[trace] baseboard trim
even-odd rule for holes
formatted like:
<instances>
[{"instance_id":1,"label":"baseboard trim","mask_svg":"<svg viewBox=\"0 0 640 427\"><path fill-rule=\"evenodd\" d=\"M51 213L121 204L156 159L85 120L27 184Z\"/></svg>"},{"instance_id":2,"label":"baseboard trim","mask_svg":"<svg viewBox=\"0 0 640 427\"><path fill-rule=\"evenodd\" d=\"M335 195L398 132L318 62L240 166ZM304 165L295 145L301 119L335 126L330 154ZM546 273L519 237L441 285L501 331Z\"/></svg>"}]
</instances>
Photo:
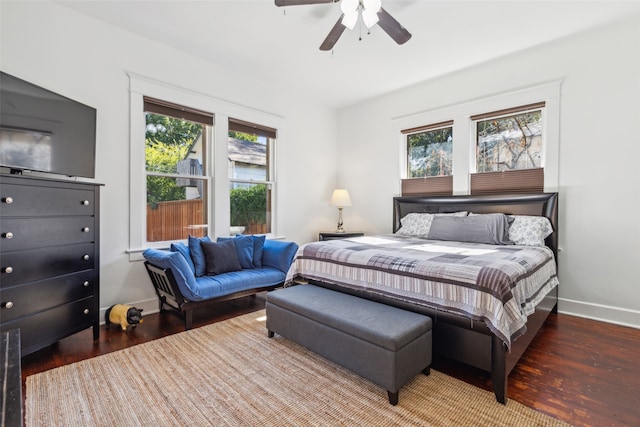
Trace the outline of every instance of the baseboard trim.
<instances>
[{"instance_id":1,"label":"baseboard trim","mask_svg":"<svg viewBox=\"0 0 640 427\"><path fill-rule=\"evenodd\" d=\"M559 298L558 311L560 313L619 325L633 328L640 329L640 311L609 306L600 304L590 303L563 298Z\"/></svg>"},{"instance_id":2,"label":"baseboard trim","mask_svg":"<svg viewBox=\"0 0 640 427\"><path fill-rule=\"evenodd\" d=\"M149 299L135 302L127 303L123 303L143 310L143 319L144 315L151 314L159 312L159 303L157 298L152 298L154 299ZM103 325L105 324L105 316L106 310L110 307L105 307L100 309L100 324Z\"/></svg>"},{"instance_id":3,"label":"baseboard trim","mask_svg":"<svg viewBox=\"0 0 640 427\"><path fill-rule=\"evenodd\" d=\"M559 298L558 312L564 314L570 315L578 317L640 329L640 311L620 308L599 304L589 303L563 298ZM158 298L154 298L135 302L125 303L143 309L143 318L145 314L151 314L159 312ZM103 307L100 312L101 325L104 324L104 315L108 307Z\"/></svg>"}]
</instances>

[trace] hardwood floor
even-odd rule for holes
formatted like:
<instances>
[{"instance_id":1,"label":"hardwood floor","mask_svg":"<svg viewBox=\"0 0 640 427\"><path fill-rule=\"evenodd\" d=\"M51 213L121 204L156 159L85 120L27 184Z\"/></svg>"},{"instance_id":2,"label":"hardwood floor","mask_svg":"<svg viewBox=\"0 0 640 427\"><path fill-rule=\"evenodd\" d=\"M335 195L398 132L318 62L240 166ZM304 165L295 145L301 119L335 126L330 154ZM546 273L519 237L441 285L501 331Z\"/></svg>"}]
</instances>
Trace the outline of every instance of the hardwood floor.
<instances>
[{"instance_id":1,"label":"hardwood floor","mask_svg":"<svg viewBox=\"0 0 640 427\"><path fill-rule=\"evenodd\" d=\"M640 426L640 330L559 314L552 314L509 378L508 393L509 398L542 412L577 426ZM99 341L93 343L91 329L74 335L38 352L25 356L22 360L23 396L26 377L36 373L183 331L183 321L173 313L145 315L142 324L126 333L114 326L108 331L101 325ZM264 293L255 297L249 297L217 304L213 313L198 312L194 313L194 328L264 308ZM487 390L492 390L488 373L445 359L435 359L433 368Z\"/></svg>"}]
</instances>

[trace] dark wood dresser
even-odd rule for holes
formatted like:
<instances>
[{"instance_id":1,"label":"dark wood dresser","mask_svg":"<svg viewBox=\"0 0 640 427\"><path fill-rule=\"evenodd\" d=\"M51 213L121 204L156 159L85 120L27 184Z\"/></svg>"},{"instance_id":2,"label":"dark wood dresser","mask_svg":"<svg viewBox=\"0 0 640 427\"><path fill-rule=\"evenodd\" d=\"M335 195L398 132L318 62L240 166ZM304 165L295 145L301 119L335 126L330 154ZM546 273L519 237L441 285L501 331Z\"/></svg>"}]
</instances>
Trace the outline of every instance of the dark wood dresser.
<instances>
[{"instance_id":1,"label":"dark wood dresser","mask_svg":"<svg viewBox=\"0 0 640 427\"><path fill-rule=\"evenodd\" d=\"M99 332L99 184L12 175L0 175L0 330L4 332L14 329L20 329L22 357L86 328L93 327L93 338L98 339Z\"/></svg>"}]
</instances>

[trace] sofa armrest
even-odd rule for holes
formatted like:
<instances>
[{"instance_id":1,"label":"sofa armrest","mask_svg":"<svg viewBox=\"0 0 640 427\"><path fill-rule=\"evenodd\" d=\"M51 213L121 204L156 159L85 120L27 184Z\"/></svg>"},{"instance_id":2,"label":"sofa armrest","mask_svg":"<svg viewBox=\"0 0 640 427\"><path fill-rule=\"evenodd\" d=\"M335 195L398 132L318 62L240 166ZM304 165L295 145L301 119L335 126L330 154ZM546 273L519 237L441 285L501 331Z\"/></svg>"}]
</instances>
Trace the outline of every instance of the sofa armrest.
<instances>
[{"instance_id":1,"label":"sofa armrest","mask_svg":"<svg viewBox=\"0 0 640 427\"><path fill-rule=\"evenodd\" d=\"M184 297L191 300L197 300L202 298L198 294L193 291L197 289L195 275L182 254L178 252L149 248L143 252L144 258L150 263L157 267L165 269L169 268L172 272L179 289Z\"/></svg>"},{"instance_id":2,"label":"sofa armrest","mask_svg":"<svg viewBox=\"0 0 640 427\"><path fill-rule=\"evenodd\" d=\"M262 259L263 265L274 268L286 274L287 273L296 253L298 249L298 245L294 242L281 241L277 240L265 240Z\"/></svg>"}]
</instances>

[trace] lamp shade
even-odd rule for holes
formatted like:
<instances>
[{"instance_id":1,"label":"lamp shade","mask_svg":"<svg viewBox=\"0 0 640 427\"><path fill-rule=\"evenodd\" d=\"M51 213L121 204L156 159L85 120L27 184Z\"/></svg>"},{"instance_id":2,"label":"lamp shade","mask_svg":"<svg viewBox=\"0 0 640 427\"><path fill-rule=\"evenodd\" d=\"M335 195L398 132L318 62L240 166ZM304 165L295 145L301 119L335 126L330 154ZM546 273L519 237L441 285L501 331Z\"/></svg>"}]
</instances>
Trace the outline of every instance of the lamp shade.
<instances>
[{"instance_id":1,"label":"lamp shade","mask_svg":"<svg viewBox=\"0 0 640 427\"><path fill-rule=\"evenodd\" d=\"M333 193L330 202L331 205L339 207L351 206L351 202L349 194L346 189L336 189Z\"/></svg>"}]
</instances>

